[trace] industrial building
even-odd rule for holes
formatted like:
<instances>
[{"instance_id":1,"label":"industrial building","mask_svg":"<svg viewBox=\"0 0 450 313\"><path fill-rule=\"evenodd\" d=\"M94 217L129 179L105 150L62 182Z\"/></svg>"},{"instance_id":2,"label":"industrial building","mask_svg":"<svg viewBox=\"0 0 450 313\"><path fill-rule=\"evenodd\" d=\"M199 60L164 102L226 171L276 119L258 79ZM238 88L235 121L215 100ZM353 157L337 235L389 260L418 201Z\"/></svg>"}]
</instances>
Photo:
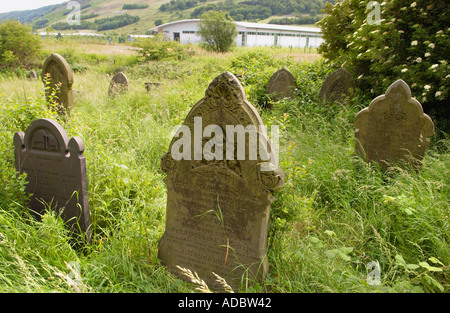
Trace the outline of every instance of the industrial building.
<instances>
[{"instance_id":1,"label":"industrial building","mask_svg":"<svg viewBox=\"0 0 450 313\"><path fill-rule=\"evenodd\" d=\"M252 47L259 46L278 46L282 47L317 48L323 42L322 35L319 28L280 25L272 24L265 24L245 22L235 22L237 27L238 33L236 40L236 45ZM151 30L162 33L171 40L176 40L182 43L197 43L201 41L201 37L197 34L199 19L191 19L187 20L182 20L164 24L155 27Z\"/></svg>"}]
</instances>

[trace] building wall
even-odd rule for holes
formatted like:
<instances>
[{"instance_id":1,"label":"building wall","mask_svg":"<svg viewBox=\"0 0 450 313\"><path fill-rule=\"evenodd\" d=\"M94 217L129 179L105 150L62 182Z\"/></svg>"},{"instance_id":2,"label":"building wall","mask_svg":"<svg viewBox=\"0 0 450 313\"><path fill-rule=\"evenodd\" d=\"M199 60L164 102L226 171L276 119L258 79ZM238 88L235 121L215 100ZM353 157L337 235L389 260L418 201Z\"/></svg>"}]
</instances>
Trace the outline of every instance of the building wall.
<instances>
[{"instance_id":1,"label":"building wall","mask_svg":"<svg viewBox=\"0 0 450 313\"><path fill-rule=\"evenodd\" d=\"M238 35L236 41L237 46L248 46L252 47L257 46L271 46L294 47L298 47L302 48L307 47L318 47L323 41L323 40L318 33L302 31L298 32L290 30L284 30L261 28L250 28L237 24ZM178 23L171 23L154 28L153 30L157 30L164 33L167 38L171 40L178 40L182 43L197 43L201 41L201 37L197 33L197 25L198 21L186 21Z\"/></svg>"}]
</instances>

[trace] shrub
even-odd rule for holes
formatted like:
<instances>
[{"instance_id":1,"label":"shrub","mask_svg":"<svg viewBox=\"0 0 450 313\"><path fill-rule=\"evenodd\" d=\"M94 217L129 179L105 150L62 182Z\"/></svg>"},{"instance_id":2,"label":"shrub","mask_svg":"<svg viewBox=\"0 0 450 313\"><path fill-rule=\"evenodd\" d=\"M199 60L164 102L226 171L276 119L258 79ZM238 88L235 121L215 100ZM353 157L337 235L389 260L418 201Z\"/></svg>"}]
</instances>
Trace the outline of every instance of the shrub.
<instances>
[{"instance_id":1,"label":"shrub","mask_svg":"<svg viewBox=\"0 0 450 313\"><path fill-rule=\"evenodd\" d=\"M191 55L189 50L186 45L182 45L177 41L170 41L164 40L163 36L164 35L160 34L154 37L142 39L138 42L134 44L141 49L139 52L145 61L170 60L183 60L187 59Z\"/></svg>"},{"instance_id":2,"label":"shrub","mask_svg":"<svg viewBox=\"0 0 450 313\"><path fill-rule=\"evenodd\" d=\"M31 28L22 24L17 21L6 21L0 25L0 70L7 68L24 68L28 69L38 64L39 54L41 47L41 41L39 37L31 33Z\"/></svg>"},{"instance_id":3,"label":"shrub","mask_svg":"<svg viewBox=\"0 0 450 313\"><path fill-rule=\"evenodd\" d=\"M149 5L147 4L124 4L122 8L122 10L128 10L141 9L145 9L149 7Z\"/></svg>"},{"instance_id":4,"label":"shrub","mask_svg":"<svg viewBox=\"0 0 450 313\"><path fill-rule=\"evenodd\" d=\"M272 74L282 66L282 62L274 57L269 51L260 48L258 49L254 49L240 54L231 60L231 68L233 72L241 81L247 93L249 101L254 104L258 103L260 106L264 106L268 100L266 93L266 85Z\"/></svg>"},{"instance_id":5,"label":"shrub","mask_svg":"<svg viewBox=\"0 0 450 313\"><path fill-rule=\"evenodd\" d=\"M421 101L426 112L435 111L444 117L449 114L449 75L448 52L450 48L450 29L446 25L450 11L450 7L446 0L421 0L406 4L402 0L385 1L380 4L380 20L376 23L367 20L374 9L366 6L370 1L349 0L337 2L333 5L328 3L326 7L327 16L317 23L322 29L324 42L318 49L333 67L344 66L357 78L358 87L363 91L375 95L382 94L390 84L399 78L403 79L411 88L414 97Z\"/></svg>"}]
</instances>

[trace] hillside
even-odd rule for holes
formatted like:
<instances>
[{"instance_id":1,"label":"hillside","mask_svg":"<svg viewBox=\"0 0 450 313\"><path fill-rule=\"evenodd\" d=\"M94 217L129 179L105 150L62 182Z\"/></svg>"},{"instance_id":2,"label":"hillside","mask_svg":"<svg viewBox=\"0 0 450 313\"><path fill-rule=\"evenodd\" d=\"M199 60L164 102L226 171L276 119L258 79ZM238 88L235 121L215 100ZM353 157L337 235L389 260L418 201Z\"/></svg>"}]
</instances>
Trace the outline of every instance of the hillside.
<instances>
[{"instance_id":1,"label":"hillside","mask_svg":"<svg viewBox=\"0 0 450 313\"><path fill-rule=\"evenodd\" d=\"M0 14L0 21L6 19L18 19L22 22L31 24L35 31L43 31L43 24L47 29L49 26L58 31L96 31L101 33L107 31L107 15L109 18L110 30L118 34L143 34L155 26L155 22L158 24L170 22L182 19L197 18L204 12L208 10L220 10L227 11L236 21L246 21L296 25L313 24L320 18L318 14L323 7L326 0L283 0L277 1L263 0L157 0L79 0L81 7L81 25L69 26L67 19L72 10L67 8L67 3L43 7L35 10L9 12Z\"/></svg>"}]
</instances>

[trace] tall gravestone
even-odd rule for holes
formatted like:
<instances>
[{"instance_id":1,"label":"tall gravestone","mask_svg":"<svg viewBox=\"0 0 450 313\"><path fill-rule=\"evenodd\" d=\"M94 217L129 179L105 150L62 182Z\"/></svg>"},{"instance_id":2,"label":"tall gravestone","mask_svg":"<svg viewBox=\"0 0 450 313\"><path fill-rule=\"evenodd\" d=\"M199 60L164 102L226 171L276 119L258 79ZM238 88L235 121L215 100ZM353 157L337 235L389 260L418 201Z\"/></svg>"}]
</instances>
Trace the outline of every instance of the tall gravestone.
<instances>
[{"instance_id":1,"label":"tall gravestone","mask_svg":"<svg viewBox=\"0 0 450 313\"><path fill-rule=\"evenodd\" d=\"M319 96L321 103L341 101L340 100L344 97L351 95L352 89L355 88L355 82L352 75L344 68L339 68L330 74L324 81L321 87L319 92Z\"/></svg>"},{"instance_id":2,"label":"tall gravestone","mask_svg":"<svg viewBox=\"0 0 450 313\"><path fill-rule=\"evenodd\" d=\"M72 87L74 80L72 71L69 65L63 57L56 53L52 53L44 62L42 73L42 78L44 82L47 78L50 84L48 90L46 87L46 96L48 101L50 95L56 90L56 101L58 104L58 112L63 113L71 110L73 106L73 94Z\"/></svg>"},{"instance_id":3,"label":"tall gravestone","mask_svg":"<svg viewBox=\"0 0 450 313\"><path fill-rule=\"evenodd\" d=\"M30 209L38 216L44 212L46 205L50 205L51 209L61 213L63 220L67 221L67 225L72 232L85 234L86 241L90 242L90 216L88 202L86 167L86 162L83 154L85 146L79 136L69 139L65 131L59 123L49 119L37 119L30 124L25 133L17 132L14 137L15 153L15 168L21 174L25 172L27 176L26 192L32 194L29 205Z\"/></svg>"},{"instance_id":4,"label":"tall gravestone","mask_svg":"<svg viewBox=\"0 0 450 313\"><path fill-rule=\"evenodd\" d=\"M258 130L259 139L267 139L263 132L259 132L259 126L263 125L259 114L247 100L243 87L233 74L225 72L214 79L206 90L204 98L197 102L188 114L177 135L171 141L168 152L162 157L161 167L167 174L165 181L168 190L165 233L160 241L158 255L162 261L170 270L177 272L176 265L194 271L212 288L218 288L213 272L224 278L231 285L236 287L242 276L247 273L250 279L262 280L268 270L268 262L266 258L266 248L267 230L271 205L274 200L273 191L281 187L284 182L284 172L267 157L272 148L270 142L266 141L261 147L266 149L256 155L250 156L250 147L255 148L250 141L250 133L243 135L246 150L241 150L243 141L237 141L242 132L226 132L240 127ZM188 147L179 145L180 138L186 139ZM214 149L210 145L212 140L215 144ZM183 157L177 156L182 149Z\"/></svg>"},{"instance_id":5,"label":"tall gravestone","mask_svg":"<svg viewBox=\"0 0 450 313\"><path fill-rule=\"evenodd\" d=\"M266 91L267 94L272 94L272 98L276 101L278 101L284 98L292 98L297 87L295 78L291 72L287 69L283 67L272 75L267 84Z\"/></svg>"},{"instance_id":6,"label":"tall gravestone","mask_svg":"<svg viewBox=\"0 0 450 313\"><path fill-rule=\"evenodd\" d=\"M112 78L110 82L109 90L108 92L110 96L114 96L115 95L123 92L128 91L129 86L127 77L126 76L123 72L117 72Z\"/></svg>"},{"instance_id":7,"label":"tall gravestone","mask_svg":"<svg viewBox=\"0 0 450 313\"><path fill-rule=\"evenodd\" d=\"M420 166L420 162L430 141L429 137L434 134L434 125L430 117L424 113L421 104L415 99L411 97L411 92L409 87L403 80L399 79L388 88L385 94L377 97L370 103L369 107L362 109L355 117L354 124L356 128L355 135L355 150L360 156L369 161L376 161L386 168L393 163L406 162L415 166Z\"/></svg>"}]
</instances>

